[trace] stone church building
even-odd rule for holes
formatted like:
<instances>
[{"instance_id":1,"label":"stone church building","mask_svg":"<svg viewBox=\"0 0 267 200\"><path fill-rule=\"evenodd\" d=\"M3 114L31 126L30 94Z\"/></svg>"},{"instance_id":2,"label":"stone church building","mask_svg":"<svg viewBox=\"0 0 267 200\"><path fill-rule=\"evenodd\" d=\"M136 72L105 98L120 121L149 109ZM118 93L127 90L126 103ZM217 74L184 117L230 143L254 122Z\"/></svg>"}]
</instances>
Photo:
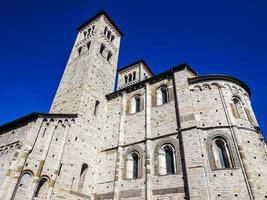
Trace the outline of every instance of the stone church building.
<instances>
[{"instance_id":1,"label":"stone church building","mask_svg":"<svg viewBox=\"0 0 267 200\"><path fill-rule=\"evenodd\" d=\"M240 199L245 200L267 200L267 146L264 140L251 105L250 98L251 93L249 87L242 81L226 75L215 75L199 76L188 64L180 64L156 76L142 59L117 70L120 42L123 34L103 10L77 28L78 34L49 113L33 113L0 126L0 199L29 200L53 199L82 200L90 199L95 200L127 199L132 200L213 200L217 199L230 200Z\"/></svg>"}]
</instances>

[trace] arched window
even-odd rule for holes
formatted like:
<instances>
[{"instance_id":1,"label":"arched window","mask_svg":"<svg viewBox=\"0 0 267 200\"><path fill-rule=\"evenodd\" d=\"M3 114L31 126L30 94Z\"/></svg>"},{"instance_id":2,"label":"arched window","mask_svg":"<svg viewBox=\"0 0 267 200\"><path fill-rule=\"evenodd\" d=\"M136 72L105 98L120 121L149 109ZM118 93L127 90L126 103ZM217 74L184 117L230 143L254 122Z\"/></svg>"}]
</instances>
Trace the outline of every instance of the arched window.
<instances>
[{"instance_id":1,"label":"arched window","mask_svg":"<svg viewBox=\"0 0 267 200\"><path fill-rule=\"evenodd\" d=\"M157 91L157 104L158 106L161 105L165 104L169 102L169 97L168 88L165 86L160 87Z\"/></svg>"},{"instance_id":2,"label":"arched window","mask_svg":"<svg viewBox=\"0 0 267 200\"><path fill-rule=\"evenodd\" d=\"M133 80L137 79L136 78L136 72L134 70L133 75Z\"/></svg>"},{"instance_id":3,"label":"arched window","mask_svg":"<svg viewBox=\"0 0 267 200\"><path fill-rule=\"evenodd\" d=\"M174 174L175 172L175 151L173 146L169 144L163 144L159 150L159 155L158 153L159 159L158 157L159 163L159 174L161 175Z\"/></svg>"},{"instance_id":4,"label":"arched window","mask_svg":"<svg viewBox=\"0 0 267 200\"><path fill-rule=\"evenodd\" d=\"M84 183L88 168L88 166L85 162L82 166L80 174L80 177L78 185L78 191L81 191L83 187Z\"/></svg>"},{"instance_id":5,"label":"arched window","mask_svg":"<svg viewBox=\"0 0 267 200\"><path fill-rule=\"evenodd\" d=\"M128 77L129 76L125 75L125 83L129 82L128 81Z\"/></svg>"},{"instance_id":6,"label":"arched window","mask_svg":"<svg viewBox=\"0 0 267 200\"><path fill-rule=\"evenodd\" d=\"M85 38L87 36L87 32L85 31L83 33Z\"/></svg>"},{"instance_id":7,"label":"arched window","mask_svg":"<svg viewBox=\"0 0 267 200\"><path fill-rule=\"evenodd\" d=\"M88 35L90 35L92 30L91 29L90 27L88 30Z\"/></svg>"},{"instance_id":8,"label":"arched window","mask_svg":"<svg viewBox=\"0 0 267 200\"><path fill-rule=\"evenodd\" d=\"M215 163L215 167L219 169L230 168L232 168L232 163L231 159L228 145L225 139L219 137L212 140L212 149Z\"/></svg>"},{"instance_id":9,"label":"arched window","mask_svg":"<svg viewBox=\"0 0 267 200\"><path fill-rule=\"evenodd\" d=\"M95 25L92 26L92 32L95 28Z\"/></svg>"},{"instance_id":10,"label":"arched window","mask_svg":"<svg viewBox=\"0 0 267 200\"><path fill-rule=\"evenodd\" d=\"M25 172L21 175L21 176L18 184L16 190L14 198L14 200L18 200L25 199L26 194L29 189L30 183L31 185L32 173L28 171L27 171Z\"/></svg>"},{"instance_id":11,"label":"arched window","mask_svg":"<svg viewBox=\"0 0 267 200\"><path fill-rule=\"evenodd\" d=\"M107 57L107 59L109 62L112 56L112 53L109 51Z\"/></svg>"},{"instance_id":12,"label":"arched window","mask_svg":"<svg viewBox=\"0 0 267 200\"><path fill-rule=\"evenodd\" d=\"M48 189L48 179L46 177L42 177L39 181L37 189L35 195L35 197L40 197L44 199L45 199Z\"/></svg>"},{"instance_id":13,"label":"arched window","mask_svg":"<svg viewBox=\"0 0 267 200\"><path fill-rule=\"evenodd\" d=\"M111 37L111 41L112 41L116 38L115 37L113 34Z\"/></svg>"},{"instance_id":14,"label":"arched window","mask_svg":"<svg viewBox=\"0 0 267 200\"><path fill-rule=\"evenodd\" d=\"M127 179L136 179L140 177L139 172L139 161L140 157L138 152L135 151L133 152L128 156L127 161Z\"/></svg>"},{"instance_id":15,"label":"arched window","mask_svg":"<svg viewBox=\"0 0 267 200\"><path fill-rule=\"evenodd\" d=\"M106 46L103 44L101 44L100 50L100 54L103 55L103 51L105 50Z\"/></svg>"},{"instance_id":16,"label":"arched window","mask_svg":"<svg viewBox=\"0 0 267 200\"><path fill-rule=\"evenodd\" d=\"M234 115L238 115L236 117L244 119L247 119L247 117L242 101L237 97L233 97L234 108L233 109Z\"/></svg>"}]
</instances>

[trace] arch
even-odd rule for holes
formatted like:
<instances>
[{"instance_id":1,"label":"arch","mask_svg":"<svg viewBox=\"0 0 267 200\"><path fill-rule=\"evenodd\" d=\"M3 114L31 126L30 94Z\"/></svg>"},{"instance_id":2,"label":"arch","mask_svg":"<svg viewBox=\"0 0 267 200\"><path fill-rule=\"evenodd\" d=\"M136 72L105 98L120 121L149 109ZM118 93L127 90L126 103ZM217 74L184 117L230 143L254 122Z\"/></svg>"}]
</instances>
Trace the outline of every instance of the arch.
<instances>
[{"instance_id":1,"label":"arch","mask_svg":"<svg viewBox=\"0 0 267 200\"><path fill-rule=\"evenodd\" d=\"M88 30L88 35L90 35L92 30L90 27Z\"/></svg>"},{"instance_id":2,"label":"arch","mask_svg":"<svg viewBox=\"0 0 267 200\"><path fill-rule=\"evenodd\" d=\"M83 33L85 38L87 36L87 32L85 31Z\"/></svg>"},{"instance_id":3,"label":"arch","mask_svg":"<svg viewBox=\"0 0 267 200\"><path fill-rule=\"evenodd\" d=\"M126 74L124 78L125 78L125 83L129 82L128 81L128 76Z\"/></svg>"},{"instance_id":4,"label":"arch","mask_svg":"<svg viewBox=\"0 0 267 200\"><path fill-rule=\"evenodd\" d=\"M155 150L154 157L155 155L154 161L155 159L155 175L167 175L171 174L180 173L181 169L180 156L179 148L179 144L177 140L173 138L167 138L163 139L156 145Z\"/></svg>"},{"instance_id":5,"label":"arch","mask_svg":"<svg viewBox=\"0 0 267 200\"><path fill-rule=\"evenodd\" d=\"M31 180L32 182L33 173L31 171L27 170L23 172L20 178L16 188L15 194L13 199L16 200L26 199L25 198L27 193L30 188Z\"/></svg>"},{"instance_id":6,"label":"arch","mask_svg":"<svg viewBox=\"0 0 267 200\"><path fill-rule=\"evenodd\" d=\"M111 35L111 31L108 30L107 33L107 38L110 39Z\"/></svg>"},{"instance_id":7,"label":"arch","mask_svg":"<svg viewBox=\"0 0 267 200\"><path fill-rule=\"evenodd\" d=\"M83 188L85 179L88 169L88 165L85 163L84 163L81 168L80 177L78 185L78 191L81 191Z\"/></svg>"},{"instance_id":8,"label":"arch","mask_svg":"<svg viewBox=\"0 0 267 200\"><path fill-rule=\"evenodd\" d=\"M49 178L45 176L42 176L39 181L38 184L36 191L34 196L36 197L40 197L44 199L45 199L46 196L48 191L49 182Z\"/></svg>"},{"instance_id":9,"label":"arch","mask_svg":"<svg viewBox=\"0 0 267 200\"><path fill-rule=\"evenodd\" d=\"M233 96L232 101L233 103L231 104L232 110L234 117L244 119L248 120L246 119L248 119L243 103L239 97L235 96Z\"/></svg>"},{"instance_id":10,"label":"arch","mask_svg":"<svg viewBox=\"0 0 267 200\"><path fill-rule=\"evenodd\" d=\"M123 174L124 179L135 179L142 178L143 174L143 150L139 145L135 145L127 149L124 155L124 176Z\"/></svg>"},{"instance_id":11,"label":"arch","mask_svg":"<svg viewBox=\"0 0 267 200\"><path fill-rule=\"evenodd\" d=\"M240 167L240 165L237 152L234 145L234 142L231 136L226 132L220 130L216 130L209 133L207 134L209 135L207 139L207 151L209 159L211 169L213 170L229 168L236 168ZM216 141L220 142L216 144ZM224 162L224 166L223 164L222 162Z\"/></svg>"},{"instance_id":12,"label":"arch","mask_svg":"<svg viewBox=\"0 0 267 200\"><path fill-rule=\"evenodd\" d=\"M223 138L221 137L217 137L212 140L212 146L213 158L215 162L215 167L218 169L232 168L232 164L231 157L229 150L227 141Z\"/></svg>"}]
</instances>

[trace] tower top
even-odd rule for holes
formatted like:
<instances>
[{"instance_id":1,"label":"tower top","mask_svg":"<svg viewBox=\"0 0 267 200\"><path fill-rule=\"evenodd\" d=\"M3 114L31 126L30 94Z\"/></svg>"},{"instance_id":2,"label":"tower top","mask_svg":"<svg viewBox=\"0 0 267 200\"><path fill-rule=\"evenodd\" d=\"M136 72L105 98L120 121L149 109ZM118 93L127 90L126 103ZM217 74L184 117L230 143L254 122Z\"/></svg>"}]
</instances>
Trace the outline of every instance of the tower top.
<instances>
[{"instance_id":1,"label":"tower top","mask_svg":"<svg viewBox=\"0 0 267 200\"><path fill-rule=\"evenodd\" d=\"M123 36L123 34L112 20L107 13L103 10L102 10L99 12L94 16L85 22L77 28L77 31L79 31L85 27L87 25L96 19L103 15L112 25L121 36Z\"/></svg>"}]
</instances>

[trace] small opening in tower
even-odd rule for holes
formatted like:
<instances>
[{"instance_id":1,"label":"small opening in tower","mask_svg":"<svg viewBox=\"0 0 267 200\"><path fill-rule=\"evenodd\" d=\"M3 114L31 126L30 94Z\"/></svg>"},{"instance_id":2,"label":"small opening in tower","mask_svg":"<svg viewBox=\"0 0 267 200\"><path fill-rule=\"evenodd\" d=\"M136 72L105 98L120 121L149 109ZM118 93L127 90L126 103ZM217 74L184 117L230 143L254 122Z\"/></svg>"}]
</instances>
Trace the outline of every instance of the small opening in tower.
<instances>
[{"instance_id":1,"label":"small opening in tower","mask_svg":"<svg viewBox=\"0 0 267 200\"><path fill-rule=\"evenodd\" d=\"M133 80L137 79L136 78L136 72L134 70L133 75Z\"/></svg>"},{"instance_id":2,"label":"small opening in tower","mask_svg":"<svg viewBox=\"0 0 267 200\"><path fill-rule=\"evenodd\" d=\"M112 57L112 53L110 52L108 52L107 59L109 62L111 58Z\"/></svg>"},{"instance_id":3,"label":"small opening in tower","mask_svg":"<svg viewBox=\"0 0 267 200\"><path fill-rule=\"evenodd\" d=\"M88 51L90 48L91 42L90 41L86 44Z\"/></svg>"},{"instance_id":4,"label":"small opening in tower","mask_svg":"<svg viewBox=\"0 0 267 200\"><path fill-rule=\"evenodd\" d=\"M79 47L78 50L78 55L80 56L82 51L82 47Z\"/></svg>"},{"instance_id":5,"label":"small opening in tower","mask_svg":"<svg viewBox=\"0 0 267 200\"><path fill-rule=\"evenodd\" d=\"M94 115L96 116L99 103L100 103L97 99L95 103Z\"/></svg>"},{"instance_id":6,"label":"small opening in tower","mask_svg":"<svg viewBox=\"0 0 267 200\"><path fill-rule=\"evenodd\" d=\"M115 37L113 34L111 37L111 41L112 41L116 38Z\"/></svg>"},{"instance_id":7,"label":"small opening in tower","mask_svg":"<svg viewBox=\"0 0 267 200\"><path fill-rule=\"evenodd\" d=\"M101 44L100 50L100 54L103 55L103 51L105 50L106 46L103 44Z\"/></svg>"}]
</instances>

